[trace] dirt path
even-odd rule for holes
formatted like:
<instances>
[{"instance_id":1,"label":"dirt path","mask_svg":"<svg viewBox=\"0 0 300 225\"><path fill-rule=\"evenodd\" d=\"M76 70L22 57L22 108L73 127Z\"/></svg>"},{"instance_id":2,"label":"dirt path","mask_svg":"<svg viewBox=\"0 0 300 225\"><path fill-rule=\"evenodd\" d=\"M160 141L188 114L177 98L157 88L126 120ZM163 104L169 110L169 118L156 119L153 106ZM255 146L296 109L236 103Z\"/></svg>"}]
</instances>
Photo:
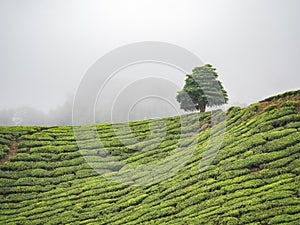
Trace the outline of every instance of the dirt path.
<instances>
[{"instance_id":1,"label":"dirt path","mask_svg":"<svg viewBox=\"0 0 300 225\"><path fill-rule=\"evenodd\" d=\"M5 156L5 157L0 160L0 165L2 165L6 162L10 161L10 158L16 155L17 153L18 147L18 143L20 143L16 140L15 140L11 142L9 148L10 148L9 150Z\"/></svg>"}]
</instances>

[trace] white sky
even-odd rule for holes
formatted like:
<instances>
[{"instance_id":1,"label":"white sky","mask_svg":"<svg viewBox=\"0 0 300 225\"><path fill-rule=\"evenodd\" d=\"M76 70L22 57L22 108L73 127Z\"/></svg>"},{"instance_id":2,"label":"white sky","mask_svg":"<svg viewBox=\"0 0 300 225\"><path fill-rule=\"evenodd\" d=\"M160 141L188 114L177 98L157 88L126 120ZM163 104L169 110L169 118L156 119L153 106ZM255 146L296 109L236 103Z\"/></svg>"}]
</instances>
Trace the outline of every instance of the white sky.
<instances>
[{"instance_id":1,"label":"white sky","mask_svg":"<svg viewBox=\"0 0 300 225\"><path fill-rule=\"evenodd\" d=\"M252 103L271 95L292 89L299 89L300 79L300 13L300 1L296 0L176 0L112 0L108 1L82 0L0 0L0 109L21 106L31 106L45 111L64 103L68 93L74 93L87 69L99 58L113 49L133 42L150 40L167 42L181 46L197 54L204 63L212 63L218 70L220 79L227 90L232 103Z\"/></svg>"}]
</instances>

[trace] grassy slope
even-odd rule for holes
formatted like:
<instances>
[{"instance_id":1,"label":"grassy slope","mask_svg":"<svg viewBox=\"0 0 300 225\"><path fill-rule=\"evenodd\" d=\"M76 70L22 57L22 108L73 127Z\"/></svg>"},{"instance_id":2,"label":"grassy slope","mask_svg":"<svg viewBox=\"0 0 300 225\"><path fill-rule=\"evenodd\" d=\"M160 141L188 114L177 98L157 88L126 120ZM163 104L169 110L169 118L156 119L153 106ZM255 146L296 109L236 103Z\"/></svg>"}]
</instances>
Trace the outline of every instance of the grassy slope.
<instances>
[{"instance_id":1,"label":"grassy slope","mask_svg":"<svg viewBox=\"0 0 300 225\"><path fill-rule=\"evenodd\" d=\"M71 127L0 127L0 158L5 155L12 140L19 140L18 154L0 167L0 224L53 224L64 223L87 224L198 224L299 224L300 216L300 134L299 91L267 99L244 109L235 106L228 111L227 129L224 142L218 154L211 164L203 171L199 171L199 161L206 146L210 128L200 132L193 124L200 116L200 123L205 127L209 120L209 113L188 115L191 124L186 132L199 132L197 143L187 139L185 144L196 144L196 150L190 161L172 177L152 186L134 186L118 183L99 176L85 161L82 154L94 159L96 166L106 166L97 162L97 147L91 145L88 150L80 152L76 144ZM119 159L137 165L146 163L150 164L168 155L176 147L180 129L179 117L165 119L168 129L167 135L156 149L144 150L157 140L150 140L137 144L132 143L132 148L123 146L113 134L112 126L108 124L96 126L107 150ZM149 134L148 121L131 122L132 129L142 139ZM137 151L131 149L142 149Z\"/></svg>"}]
</instances>

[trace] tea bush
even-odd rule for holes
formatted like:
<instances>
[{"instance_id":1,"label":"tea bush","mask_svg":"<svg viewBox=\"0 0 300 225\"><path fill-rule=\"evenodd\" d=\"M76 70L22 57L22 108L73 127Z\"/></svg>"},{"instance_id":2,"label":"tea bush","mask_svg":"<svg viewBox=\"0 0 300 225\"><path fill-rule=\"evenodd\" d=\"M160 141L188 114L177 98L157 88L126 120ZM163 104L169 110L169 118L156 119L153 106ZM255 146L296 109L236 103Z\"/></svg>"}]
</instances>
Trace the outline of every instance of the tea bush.
<instances>
[{"instance_id":1,"label":"tea bush","mask_svg":"<svg viewBox=\"0 0 300 225\"><path fill-rule=\"evenodd\" d=\"M299 92L290 94L285 94L254 104L247 108L233 107L228 110L224 140L216 154L208 147L209 143L216 142L218 138L210 138L213 130L215 135L221 134L220 124L212 128L211 113L196 113L185 115L182 126L179 116L156 120L138 121L127 124L110 124L96 125L96 133L90 131L88 126L84 126L78 140L75 139L72 127L65 126L47 127L0 127L0 156L5 157L13 140L18 142L18 154L0 166L0 224L213 224L298 224L300 217L300 166L300 137ZM181 151L173 157L165 167L159 167L163 177L168 166L185 156L185 150L195 148L185 164L175 173L158 183L142 186L118 182L101 176L102 173L113 173L122 169L122 163L138 166L161 162L179 147ZM143 174L134 174L133 179L146 179ZM109 159L103 151L106 151L119 162ZM98 134L102 144L93 142ZM150 134L151 125L155 128L155 133ZM85 147L79 150L76 141ZM198 168L208 162L207 167ZM123 127L128 125L130 132ZM124 168L120 171L126 172Z\"/></svg>"}]
</instances>

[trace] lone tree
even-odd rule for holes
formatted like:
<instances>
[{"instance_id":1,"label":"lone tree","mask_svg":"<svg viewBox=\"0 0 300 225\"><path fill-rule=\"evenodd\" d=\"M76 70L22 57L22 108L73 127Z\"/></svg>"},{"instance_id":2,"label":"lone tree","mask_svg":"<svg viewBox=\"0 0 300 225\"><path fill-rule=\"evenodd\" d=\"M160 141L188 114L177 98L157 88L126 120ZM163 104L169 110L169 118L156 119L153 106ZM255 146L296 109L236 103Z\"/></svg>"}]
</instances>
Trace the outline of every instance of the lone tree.
<instances>
[{"instance_id":1,"label":"lone tree","mask_svg":"<svg viewBox=\"0 0 300 225\"><path fill-rule=\"evenodd\" d=\"M192 111L195 109L200 110L200 112L205 112L207 106L212 107L210 106L215 106L222 105L228 102L228 96L221 82L217 80L218 76L215 69L209 64L200 67L196 67L192 70L192 74L188 74L186 79L185 84L182 90L178 92L176 99L180 104L180 108L186 111Z\"/></svg>"}]
</instances>

